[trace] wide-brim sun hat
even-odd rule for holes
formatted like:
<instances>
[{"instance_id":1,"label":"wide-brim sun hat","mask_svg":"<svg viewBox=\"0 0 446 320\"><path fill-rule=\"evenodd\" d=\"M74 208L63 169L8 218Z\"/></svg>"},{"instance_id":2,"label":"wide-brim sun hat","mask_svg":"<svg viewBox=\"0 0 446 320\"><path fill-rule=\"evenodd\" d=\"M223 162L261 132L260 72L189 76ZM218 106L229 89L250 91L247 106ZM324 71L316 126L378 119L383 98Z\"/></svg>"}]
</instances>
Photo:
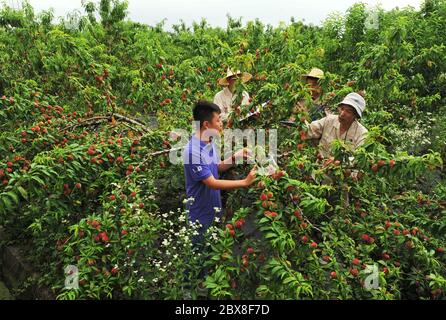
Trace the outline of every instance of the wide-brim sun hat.
<instances>
[{"instance_id":1,"label":"wide-brim sun hat","mask_svg":"<svg viewBox=\"0 0 446 320\"><path fill-rule=\"evenodd\" d=\"M324 73L321 69L317 68L312 68L308 74L304 74L300 76L303 78L311 78L320 79L324 79Z\"/></svg>"},{"instance_id":2,"label":"wide-brim sun hat","mask_svg":"<svg viewBox=\"0 0 446 320\"><path fill-rule=\"evenodd\" d=\"M338 106L343 104L348 105L354 108L358 114L361 119L362 117L363 111L365 110L366 104L365 100L362 96L355 92L352 92L347 95L338 105Z\"/></svg>"},{"instance_id":3,"label":"wide-brim sun hat","mask_svg":"<svg viewBox=\"0 0 446 320\"><path fill-rule=\"evenodd\" d=\"M252 78L252 75L251 74L246 72L242 72L239 70L238 70L235 72L228 68L226 77L218 79L218 83L223 86L227 86L229 85L228 78L236 76L234 77L240 78L242 83L246 83L248 81Z\"/></svg>"}]
</instances>

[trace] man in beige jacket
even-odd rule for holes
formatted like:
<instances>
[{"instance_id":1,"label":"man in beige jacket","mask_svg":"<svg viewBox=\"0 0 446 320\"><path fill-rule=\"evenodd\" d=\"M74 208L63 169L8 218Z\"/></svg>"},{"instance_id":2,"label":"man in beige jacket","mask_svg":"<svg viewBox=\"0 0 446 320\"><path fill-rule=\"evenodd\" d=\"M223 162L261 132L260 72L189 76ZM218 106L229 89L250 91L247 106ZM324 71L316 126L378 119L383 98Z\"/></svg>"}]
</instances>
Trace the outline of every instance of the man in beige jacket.
<instances>
[{"instance_id":1,"label":"man in beige jacket","mask_svg":"<svg viewBox=\"0 0 446 320\"><path fill-rule=\"evenodd\" d=\"M368 130L358 121L362 116L366 106L365 99L357 93L349 93L339 105L339 115L329 115L319 120L314 121L308 125L308 138L313 139L319 139L319 144L320 154L324 157L330 157L331 153L331 144L333 140L338 139L352 145L354 150L364 143Z\"/></svg>"}]
</instances>

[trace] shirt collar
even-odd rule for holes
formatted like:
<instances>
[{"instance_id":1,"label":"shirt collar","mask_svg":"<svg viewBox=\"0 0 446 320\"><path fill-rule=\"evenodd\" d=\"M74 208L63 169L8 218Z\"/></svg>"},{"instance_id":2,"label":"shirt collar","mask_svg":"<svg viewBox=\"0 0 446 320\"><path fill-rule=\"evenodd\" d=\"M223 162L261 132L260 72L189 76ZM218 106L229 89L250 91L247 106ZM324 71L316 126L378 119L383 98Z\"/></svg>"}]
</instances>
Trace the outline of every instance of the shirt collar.
<instances>
[{"instance_id":1,"label":"shirt collar","mask_svg":"<svg viewBox=\"0 0 446 320\"><path fill-rule=\"evenodd\" d=\"M205 143L207 142L200 140L202 139L198 139L195 135L196 134L192 135L192 139L195 139L193 140L199 141L201 147L206 147L211 146L213 145L213 141L212 141L208 143Z\"/></svg>"},{"instance_id":2,"label":"shirt collar","mask_svg":"<svg viewBox=\"0 0 446 320\"><path fill-rule=\"evenodd\" d=\"M350 127L347 131L348 132L350 130L355 130L356 126L358 125L358 121L355 119L352 123ZM333 126L338 130L340 130L340 124L338 116L337 115L336 121L335 121Z\"/></svg>"}]
</instances>

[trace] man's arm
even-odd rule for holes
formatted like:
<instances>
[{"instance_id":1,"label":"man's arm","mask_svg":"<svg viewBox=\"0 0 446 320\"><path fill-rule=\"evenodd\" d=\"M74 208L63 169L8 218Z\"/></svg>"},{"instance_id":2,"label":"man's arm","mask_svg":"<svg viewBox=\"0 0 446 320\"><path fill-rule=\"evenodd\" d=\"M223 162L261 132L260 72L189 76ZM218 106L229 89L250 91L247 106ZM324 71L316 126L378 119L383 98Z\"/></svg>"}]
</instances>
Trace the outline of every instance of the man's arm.
<instances>
[{"instance_id":1,"label":"man's arm","mask_svg":"<svg viewBox=\"0 0 446 320\"><path fill-rule=\"evenodd\" d=\"M309 124L307 124L308 130L308 135L307 137L311 139L317 139L321 138L323 130L324 130L325 123L327 119L327 117L324 117L324 118L317 120L314 121Z\"/></svg>"},{"instance_id":2,"label":"man's arm","mask_svg":"<svg viewBox=\"0 0 446 320\"><path fill-rule=\"evenodd\" d=\"M229 190L247 187L248 185L246 181L246 179L240 180L225 180L215 179L214 176L210 176L210 177L202 181L206 186L212 189L221 190Z\"/></svg>"},{"instance_id":3,"label":"man's arm","mask_svg":"<svg viewBox=\"0 0 446 320\"><path fill-rule=\"evenodd\" d=\"M248 187L249 186L253 183L254 179L255 179L256 169L252 169L246 178L242 180L225 180L215 179L212 175L209 177L201 181L206 185L206 186L212 189L221 190L229 190Z\"/></svg>"}]
</instances>

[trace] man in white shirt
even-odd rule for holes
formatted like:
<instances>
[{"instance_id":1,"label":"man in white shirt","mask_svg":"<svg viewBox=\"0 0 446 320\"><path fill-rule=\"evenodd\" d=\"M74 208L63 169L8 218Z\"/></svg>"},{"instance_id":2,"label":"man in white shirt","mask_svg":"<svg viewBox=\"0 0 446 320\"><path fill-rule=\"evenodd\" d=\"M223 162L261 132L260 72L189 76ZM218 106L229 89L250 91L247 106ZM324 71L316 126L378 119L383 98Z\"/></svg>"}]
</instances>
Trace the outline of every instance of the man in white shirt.
<instances>
[{"instance_id":1,"label":"man in white shirt","mask_svg":"<svg viewBox=\"0 0 446 320\"><path fill-rule=\"evenodd\" d=\"M248 73L239 71L234 72L228 68L226 77L219 79L218 83L226 88L216 94L213 102L219 106L221 110L220 117L223 123L227 123L229 115L234 109L238 114L240 111L240 105L247 105L250 103L250 99L249 94L245 91L242 92L242 99L240 104L237 103L237 97L235 93L236 88L237 80L240 79L241 83L245 83L251 79L252 75Z\"/></svg>"}]
</instances>

